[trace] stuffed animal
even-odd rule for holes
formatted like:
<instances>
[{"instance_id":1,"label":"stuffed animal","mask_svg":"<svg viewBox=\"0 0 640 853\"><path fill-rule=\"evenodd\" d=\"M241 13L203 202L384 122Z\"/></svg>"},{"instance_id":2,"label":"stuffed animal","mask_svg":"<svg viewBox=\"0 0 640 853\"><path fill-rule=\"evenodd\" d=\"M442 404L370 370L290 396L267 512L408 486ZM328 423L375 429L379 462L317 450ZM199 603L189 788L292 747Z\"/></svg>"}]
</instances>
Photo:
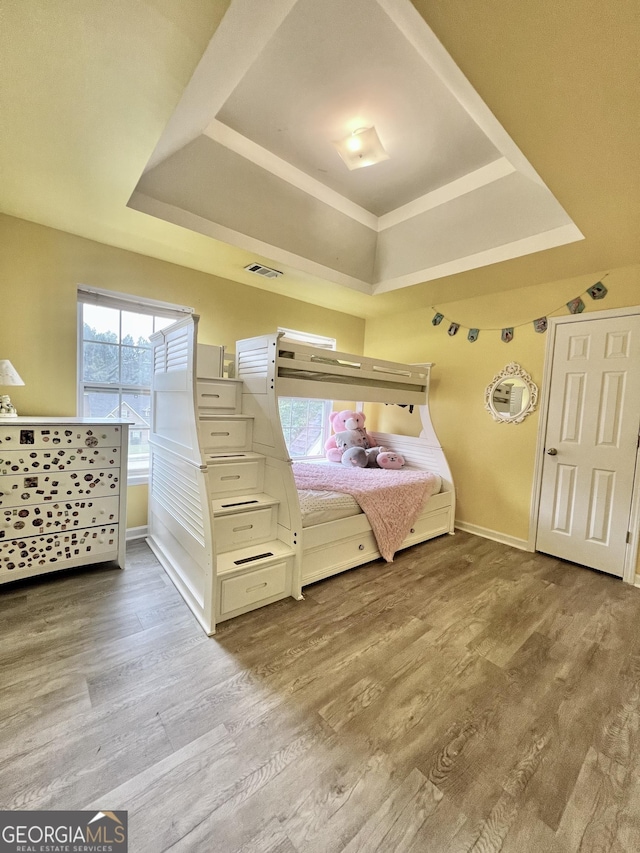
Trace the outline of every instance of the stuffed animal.
<instances>
[{"instance_id":1,"label":"stuffed animal","mask_svg":"<svg viewBox=\"0 0 640 853\"><path fill-rule=\"evenodd\" d=\"M377 456L376 460L378 467L386 469L396 470L401 468L405 465L405 460L403 456L396 452L383 449Z\"/></svg>"},{"instance_id":2,"label":"stuffed animal","mask_svg":"<svg viewBox=\"0 0 640 853\"><path fill-rule=\"evenodd\" d=\"M335 449L339 455L335 460L328 456L331 460L340 462L344 453L348 450L353 448L368 449L368 443L360 430L345 430L338 432L333 436L336 445Z\"/></svg>"},{"instance_id":3,"label":"stuffed animal","mask_svg":"<svg viewBox=\"0 0 640 853\"><path fill-rule=\"evenodd\" d=\"M377 461L382 453L384 448L376 447L367 449L360 446L352 446L344 451L341 461L342 464L348 467L375 468L379 467Z\"/></svg>"},{"instance_id":4,"label":"stuffed animal","mask_svg":"<svg viewBox=\"0 0 640 853\"><path fill-rule=\"evenodd\" d=\"M330 422L335 434L330 437L325 444L326 458L333 462L340 462L345 448L341 449L338 444L337 439L337 435L346 431L358 431L363 439L364 443L348 446L360 446L366 449L373 447L375 443L364 427L365 417L364 413L351 410L344 410L339 412L332 412L330 416Z\"/></svg>"},{"instance_id":5,"label":"stuffed animal","mask_svg":"<svg viewBox=\"0 0 640 853\"><path fill-rule=\"evenodd\" d=\"M380 468L394 470L400 469L406 463L401 454L391 451L384 447L377 447L366 449L358 445L352 446L345 450L342 457L342 464L349 467L372 468Z\"/></svg>"}]
</instances>

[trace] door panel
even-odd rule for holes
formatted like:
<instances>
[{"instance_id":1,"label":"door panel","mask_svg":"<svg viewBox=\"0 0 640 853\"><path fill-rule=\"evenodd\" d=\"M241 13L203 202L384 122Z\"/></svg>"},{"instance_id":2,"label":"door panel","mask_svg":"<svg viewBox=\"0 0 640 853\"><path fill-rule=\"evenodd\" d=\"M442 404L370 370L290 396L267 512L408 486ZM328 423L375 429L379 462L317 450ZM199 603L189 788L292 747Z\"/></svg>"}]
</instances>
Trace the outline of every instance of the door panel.
<instances>
[{"instance_id":1,"label":"door panel","mask_svg":"<svg viewBox=\"0 0 640 853\"><path fill-rule=\"evenodd\" d=\"M622 576L633 487L633 480L640 419L640 314L610 319L586 320L557 326L554 347L536 549L562 558L617 575ZM550 448L557 453L548 456Z\"/></svg>"}]
</instances>

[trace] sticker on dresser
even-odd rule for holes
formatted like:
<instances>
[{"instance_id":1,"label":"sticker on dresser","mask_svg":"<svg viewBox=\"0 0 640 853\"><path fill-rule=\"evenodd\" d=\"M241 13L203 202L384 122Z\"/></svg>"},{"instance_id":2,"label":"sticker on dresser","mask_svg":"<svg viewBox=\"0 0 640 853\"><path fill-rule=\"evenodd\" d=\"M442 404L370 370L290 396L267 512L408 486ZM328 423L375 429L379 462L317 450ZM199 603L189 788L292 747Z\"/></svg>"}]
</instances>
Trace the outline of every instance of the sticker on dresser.
<instances>
[{"instance_id":1,"label":"sticker on dresser","mask_svg":"<svg viewBox=\"0 0 640 853\"><path fill-rule=\"evenodd\" d=\"M102 497L119 492L119 472L115 470L96 470L89 472L83 471L48 473L13 476L3 476L0 480L0 508L24 504L41 503L79 497Z\"/></svg>"},{"instance_id":2,"label":"sticker on dresser","mask_svg":"<svg viewBox=\"0 0 640 853\"><path fill-rule=\"evenodd\" d=\"M45 567L52 568L51 564L62 563L59 568L98 561L106 555L114 555L118 547L118 525L110 525L48 535L25 537L21 539L13 539L0 542L0 580L10 580L9 575L17 570L21 574L30 570Z\"/></svg>"},{"instance_id":3,"label":"sticker on dresser","mask_svg":"<svg viewBox=\"0 0 640 853\"><path fill-rule=\"evenodd\" d=\"M9 425L0 424L0 584L67 568L109 562L123 568L125 559L126 509L126 488L122 488L122 473L127 471L128 425L125 421L39 418L28 419L23 417Z\"/></svg>"},{"instance_id":4,"label":"sticker on dresser","mask_svg":"<svg viewBox=\"0 0 640 853\"><path fill-rule=\"evenodd\" d=\"M76 445L88 448L110 445L119 446L122 430L121 426L98 426L88 427L68 426L40 426L30 425L25 427L13 426L0 426L0 448L7 449L18 449L22 447L41 448L49 448Z\"/></svg>"}]
</instances>

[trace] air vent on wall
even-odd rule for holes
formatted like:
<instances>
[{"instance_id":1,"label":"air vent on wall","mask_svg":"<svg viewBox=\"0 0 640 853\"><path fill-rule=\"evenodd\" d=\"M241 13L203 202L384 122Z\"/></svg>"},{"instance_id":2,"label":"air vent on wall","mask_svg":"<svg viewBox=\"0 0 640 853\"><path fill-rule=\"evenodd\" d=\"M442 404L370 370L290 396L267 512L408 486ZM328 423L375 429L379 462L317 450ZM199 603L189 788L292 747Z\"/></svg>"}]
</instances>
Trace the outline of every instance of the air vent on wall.
<instances>
[{"instance_id":1,"label":"air vent on wall","mask_svg":"<svg viewBox=\"0 0 640 853\"><path fill-rule=\"evenodd\" d=\"M245 270L258 275L268 278L277 278L284 274L281 271L267 267L258 263L253 263L245 266Z\"/></svg>"}]
</instances>

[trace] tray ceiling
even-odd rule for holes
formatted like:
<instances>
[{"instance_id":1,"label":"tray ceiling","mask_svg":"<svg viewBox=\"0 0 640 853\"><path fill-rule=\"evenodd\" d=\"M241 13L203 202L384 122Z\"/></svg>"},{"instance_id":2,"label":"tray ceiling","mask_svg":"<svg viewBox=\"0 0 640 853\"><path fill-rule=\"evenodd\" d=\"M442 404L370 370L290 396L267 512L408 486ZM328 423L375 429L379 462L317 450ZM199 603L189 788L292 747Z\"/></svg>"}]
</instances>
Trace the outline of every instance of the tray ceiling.
<instances>
[{"instance_id":1,"label":"tray ceiling","mask_svg":"<svg viewBox=\"0 0 640 853\"><path fill-rule=\"evenodd\" d=\"M376 294L583 239L580 232L408 0L273 0L256 8L254 0L233 0L206 50L128 204L133 208L367 294ZM375 126L389 159L370 167L348 171L331 143L360 127Z\"/></svg>"}]
</instances>

